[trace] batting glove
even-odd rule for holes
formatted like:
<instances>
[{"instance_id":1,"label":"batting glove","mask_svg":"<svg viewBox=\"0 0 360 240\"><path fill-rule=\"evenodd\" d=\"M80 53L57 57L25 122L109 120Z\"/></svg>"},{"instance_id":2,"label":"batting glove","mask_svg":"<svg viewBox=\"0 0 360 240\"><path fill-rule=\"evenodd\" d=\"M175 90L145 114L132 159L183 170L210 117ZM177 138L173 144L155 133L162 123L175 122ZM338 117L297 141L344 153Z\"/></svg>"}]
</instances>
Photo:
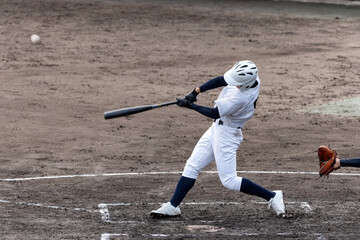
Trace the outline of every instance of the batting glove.
<instances>
[{"instance_id":1,"label":"batting glove","mask_svg":"<svg viewBox=\"0 0 360 240\"><path fill-rule=\"evenodd\" d=\"M176 98L177 102L177 105L181 107L191 108L191 106L192 102L185 98Z\"/></svg>"},{"instance_id":2,"label":"batting glove","mask_svg":"<svg viewBox=\"0 0 360 240\"><path fill-rule=\"evenodd\" d=\"M196 92L195 89L191 92L189 93L185 96L185 99L189 100L191 102L196 102L197 100L197 95L200 94Z\"/></svg>"}]
</instances>

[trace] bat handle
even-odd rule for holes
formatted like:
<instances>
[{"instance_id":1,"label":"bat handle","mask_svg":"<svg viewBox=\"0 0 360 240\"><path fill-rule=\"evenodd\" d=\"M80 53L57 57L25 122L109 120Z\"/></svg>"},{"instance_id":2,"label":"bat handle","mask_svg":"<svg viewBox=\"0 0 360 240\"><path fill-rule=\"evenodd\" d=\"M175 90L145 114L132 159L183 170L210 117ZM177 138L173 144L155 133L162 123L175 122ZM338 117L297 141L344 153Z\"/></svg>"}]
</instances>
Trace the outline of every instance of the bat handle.
<instances>
[{"instance_id":1,"label":"bat handle","mask_svg":"<svg viewBox=\"0 0 360 240\"><path fill-rule=\"evenodd\" d=\"M172 102L168 102L160 104L156 104L157 107L160 107L172 105L177 103L177 101L170 101Z\"/></svg>"}]
</instances>

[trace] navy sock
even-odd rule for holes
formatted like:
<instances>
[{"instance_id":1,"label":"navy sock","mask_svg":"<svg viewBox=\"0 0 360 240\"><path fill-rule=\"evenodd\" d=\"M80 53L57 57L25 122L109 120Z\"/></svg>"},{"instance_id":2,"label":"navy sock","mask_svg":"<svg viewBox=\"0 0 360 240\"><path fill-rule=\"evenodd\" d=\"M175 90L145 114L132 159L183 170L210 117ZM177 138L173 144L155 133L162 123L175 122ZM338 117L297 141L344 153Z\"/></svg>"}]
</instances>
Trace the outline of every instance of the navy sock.
<instances>
[{"instance_id":1,"label":"navy sock","mask_svg":"<svg viewBox=\"0 0 360 240\"><path fill-rule=\"evenodd\" d=\"M275 193L264 188L258 185L250 180L246 178L243 178L240 190L242 192L260 197L265 199L268 201L275 196Z\"/></svg>"},{"instance_id":2,"label":"navy sock","mask_svg":"<svg viewBox=\"0 0 360 240\"><path fill-rule=\"evenodd\" d=\"M191 188L194 186L196 179L189 178L182 176L181 177L178 182L176 189L172 198L170 201L171 204L175 207L179 206L182 201Z\"/></svg>"}]
</instances>

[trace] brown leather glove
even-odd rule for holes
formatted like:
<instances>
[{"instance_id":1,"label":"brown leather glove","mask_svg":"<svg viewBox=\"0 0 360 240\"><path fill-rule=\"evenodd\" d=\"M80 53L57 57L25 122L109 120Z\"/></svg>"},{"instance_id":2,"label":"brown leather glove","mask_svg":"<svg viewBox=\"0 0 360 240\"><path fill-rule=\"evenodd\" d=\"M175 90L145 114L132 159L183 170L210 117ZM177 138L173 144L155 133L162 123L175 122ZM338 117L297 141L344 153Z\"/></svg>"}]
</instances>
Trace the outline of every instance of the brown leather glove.
<instances>
[{"instance_id":1,"label":"brown leather glove","mask_svg":"<svg viewBox=\"0 0 360 240\"><path fill-rule=\"evenodd\" d=\"M318 147L318 155L320 167L319 173L320 177L324 176L328 176L329 174L335 170L334 165L336 161L337 153L329 147L323 145Z\"/></svg>"}]
</instances>

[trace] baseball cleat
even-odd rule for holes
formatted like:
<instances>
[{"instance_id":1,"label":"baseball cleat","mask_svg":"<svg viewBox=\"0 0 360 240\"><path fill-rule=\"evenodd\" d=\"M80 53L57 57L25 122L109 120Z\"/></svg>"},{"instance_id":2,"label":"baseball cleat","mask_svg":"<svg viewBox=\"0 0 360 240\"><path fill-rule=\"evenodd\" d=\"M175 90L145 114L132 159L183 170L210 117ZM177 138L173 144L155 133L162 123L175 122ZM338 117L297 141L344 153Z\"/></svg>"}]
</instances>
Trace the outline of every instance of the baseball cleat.
<instances>
[{"instance_id":1,"label":"baseball cleat","mask_svg":"<svg viewBox=\"0 0 360 240\"><path fill-rule=\"evenodd\" d=\"M170 202L169 202L162 204L162 205L159 209L151 211L150 216L155 218L166 217L173 217L177 216L181 214L180 208L172 206Z\"/></svg>"},{"instance_id":2,"label":"baseball cleat","mask_svg":"<svg viewBox=\"0 0 360 240\"><path fill-rule=\"evenodd\" d=\"M280 190L275 190L277 191L273 191L276 195L271 199L269 201L268 208L269 210L271 206L275 211L277 215L277 216L281 216L284 217L286 212L285 207L285 205L283 199L283 192Z\"/></svg>"}]
</instances>

